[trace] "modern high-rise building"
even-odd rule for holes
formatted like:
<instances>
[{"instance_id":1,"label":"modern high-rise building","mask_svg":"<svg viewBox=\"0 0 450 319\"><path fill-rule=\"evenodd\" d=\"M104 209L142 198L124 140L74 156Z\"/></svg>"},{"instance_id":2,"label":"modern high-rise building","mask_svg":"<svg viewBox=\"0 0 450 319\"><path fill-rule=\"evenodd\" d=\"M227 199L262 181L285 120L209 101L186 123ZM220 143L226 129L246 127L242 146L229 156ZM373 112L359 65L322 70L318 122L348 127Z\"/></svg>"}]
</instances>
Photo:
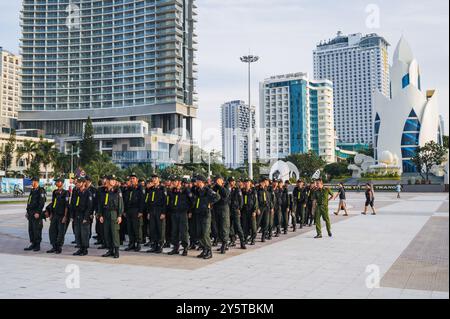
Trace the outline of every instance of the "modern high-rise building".
<instances>
[{"instance_id":1,"label":"modern high-rise building","mask_svg":"<svg viewBox=\"0 0 450 319\"><path fill-rule=\"evenodd\" d=\"M389 44L384 38L376 34L363 35L359 33L345 36L340 31L335 38L319 44L313 52L314 63L314 79L328 79L334 83L334 109L335 125L338 141L348 143L356 143L373 144L373 106L372 95L376 90L388 98L390 94L389 59L388 50Z\"/></svg>"},{"instance_id":2,"label":"modern high-rise building","mask_svg":"<svg viewBox=\"0 0 450 319\"><path fill-rule=\"evenodd\" d=\"M21 57L7 51L0 47L0 122L0 132L9 132L10 128L15 128L16 122L21 101L20 99L21 91Z\"/></svg>"},{"instance_id":3,"label":"modern high-rise building","mask_svg":"<svg viewBox=\"0 0 450 319\"><path fill-rule=\"evenodd\" d=\"M413 173L418 170L412 160L419 148L432 141L439 144L443 143L444 122L439 115L438 93L435 89L425 90L422 84L420 67L407 41L402 36L395 51L391 71L391 97L386 97L379 93L375 93L374 98L375 111L374 122L375 144L375 159L382 162L385 158L387 153L391 155L401 168L404 173Z\"/></svg>"},{"instance_id":4,"label":"modern high-rise building","mask_svg":"<svg viewBox=\"0 0 450 319\"><path fill-rule=\"evenodd\" d=\"M101 151L108 151L113 157L122 159L122 164L148 161L154 155L144 151L152 150L158 133L178 138L169 143L163 142L162 148L167 152L192 132L192 119L197 116L195 85L196 73L195 66L196 36L194 31L196 22L196 7L193 0L23 0L22 19L23 88L22 109L19 115L20 129L43 129L48 136L66 137L71 142L82 136L84 124L90 116L98 133L96 137Z\"/></svg>"},{"instance_id":5,"label":"modern high-rise building","mask_svg":"<svg viewBox=\"0 0 450 319\"><path fill-rule=\"evenodd\" d=\"M223 156L225 166L235 169L243 166L248 159L249 146L248 145L248 136L250 125L250 107L243 101L238 100L225 103L221 107L222 156ZM256 122L255 107L251 107L252 117L252 126L255 131ZM253 154L254 154L253 158L256 159L256 143L252 143ZM254 132L253 134L254 138L256 135Z\"/></svg>"},{"instance_id":6,"label":"modern high-rise building","mask_svg":"<svg viewBox=\"0 0 450 319\"><path fill-rule=\"evenodd\" d=\"M271 77L260 84L260 155L262 159L271 160L283 159L290 154L313 151L320 156L327 162L331 163L335 161L335 139L333 105L333 83L328 80L310 80L307 73L297 73Z\"/></svg>"}]
</instances>

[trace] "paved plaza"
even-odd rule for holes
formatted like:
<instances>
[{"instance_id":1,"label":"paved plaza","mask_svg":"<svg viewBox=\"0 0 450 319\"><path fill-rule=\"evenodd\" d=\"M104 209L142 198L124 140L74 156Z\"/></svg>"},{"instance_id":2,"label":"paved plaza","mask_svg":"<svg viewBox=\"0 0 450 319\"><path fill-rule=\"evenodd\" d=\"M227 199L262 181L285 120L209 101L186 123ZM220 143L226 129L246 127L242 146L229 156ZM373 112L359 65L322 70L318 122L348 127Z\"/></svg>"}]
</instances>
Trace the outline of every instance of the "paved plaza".
<instances>
[{"instance_id":1,"label":"paved plaza","mask_svg":"<svg viewBox=\"0 0 450 319\"><path fill-rule=\"evenodd\" d=\"M26 221L24 217L24 204L0 204L0 298L165 298L177 299L214 298L259 298L263 299L274 298L292 299L305 298L449 298L449 194L403 194L400 200L392 193L376 193L377 216L361 216L364 193L348 193L349 217L332 217L333 238L313 239L315 233L314 228L306 228L299 232L283 236L263 245L259 243L245 251L233 248L225 256L216 254L212 260L205 261L195 258L196 252L190 250L189 257L122 252L119 260L100 258L102 252L91 245L88 257L73 257L72 232L68 232L63 254L59 256L46 254L45 250L49 249L48 236L49 221L44 224L42 251L38 253L23 252L23 248L28 245ZM79 271L79 288L72 280ZM337 200L330 205L330 214L337 206Z\"/></svg>"}]
</instances>

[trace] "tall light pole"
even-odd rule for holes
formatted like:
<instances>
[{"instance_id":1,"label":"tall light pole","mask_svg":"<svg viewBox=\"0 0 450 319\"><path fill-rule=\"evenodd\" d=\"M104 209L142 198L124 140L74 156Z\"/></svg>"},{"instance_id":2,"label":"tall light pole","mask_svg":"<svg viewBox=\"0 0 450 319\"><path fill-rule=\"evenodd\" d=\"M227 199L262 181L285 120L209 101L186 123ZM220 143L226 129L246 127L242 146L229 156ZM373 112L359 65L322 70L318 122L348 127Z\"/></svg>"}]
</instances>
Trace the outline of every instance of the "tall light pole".
<instances>
[{"instance_id":1,"label":"tall light pole","mask_svg":"<svg viewBox=\"0 0 450 319\"><path fill-rule=\"evenodd\" d=\"M248 95L249 117L249 124L248 147L248 154L249 174L249 178L253 180L253 117L251 103L251 64L256 62L259 60L259 56L250 55L240 57L242 63L248 63Z\"/></svg>"}]
</instances>

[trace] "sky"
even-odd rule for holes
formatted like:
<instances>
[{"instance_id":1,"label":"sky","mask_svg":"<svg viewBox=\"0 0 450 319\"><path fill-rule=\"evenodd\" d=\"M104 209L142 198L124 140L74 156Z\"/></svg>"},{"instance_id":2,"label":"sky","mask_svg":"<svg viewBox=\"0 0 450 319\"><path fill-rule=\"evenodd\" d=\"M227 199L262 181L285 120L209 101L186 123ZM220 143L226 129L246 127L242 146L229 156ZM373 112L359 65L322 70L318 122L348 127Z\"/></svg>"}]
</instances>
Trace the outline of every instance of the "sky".
<instances>
[{"instance_id":1,"label":"sky","mask_svg":"<svg viewBox=\"0 0 450 319\"><path fill-rule=\"evenodd\" d=\"M239 61L239 57L248 53L257 54L261 58L259 62L253 65L252 78L252 104L259 106L259 83L269 76L298 72L309 72L312 78L313 67L312 52L318 42L334 37L337 31L341 31L345 34L358 33L377 33L386 38L391 45L389 53L391 60L397 43L402 35L408 41L421 68L423 86L428 89L433 88L438 90L441 113L447 121L445 131L448 135L449 98L449 0L381 0L375 1L349 0L197 0L198 12L197 32L199 41L197 54L198 72L197 90L199 101L199 118L202 124L202 133L208 131L210 136L204 138L209 143L204 143L206 149L221 149L220 133L220 107L224 102L241 99L247 101L247 70L245 65ZM20 0L0 0L0 46L18 53L20 31L19 20Z\"/></svg>"}]
</instances>

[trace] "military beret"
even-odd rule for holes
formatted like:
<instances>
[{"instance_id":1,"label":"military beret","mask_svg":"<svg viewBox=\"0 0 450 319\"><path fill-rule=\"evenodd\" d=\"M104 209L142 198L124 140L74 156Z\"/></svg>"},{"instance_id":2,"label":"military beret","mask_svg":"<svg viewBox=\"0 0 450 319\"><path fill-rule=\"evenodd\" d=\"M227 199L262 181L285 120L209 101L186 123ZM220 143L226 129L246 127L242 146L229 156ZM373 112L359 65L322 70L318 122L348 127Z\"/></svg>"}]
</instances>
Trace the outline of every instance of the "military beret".
<instances>
[{"instance_id":1,"label":"military beret","mask_svg":"<svg viewBox=\"0 0 450 319\"><path fill-rule=\"evenodd\" d=\"M135 174L134 172L130 174L129 177L129 178L133 177L137 177L136 172Z\"/></svg>"}]
</instances>

